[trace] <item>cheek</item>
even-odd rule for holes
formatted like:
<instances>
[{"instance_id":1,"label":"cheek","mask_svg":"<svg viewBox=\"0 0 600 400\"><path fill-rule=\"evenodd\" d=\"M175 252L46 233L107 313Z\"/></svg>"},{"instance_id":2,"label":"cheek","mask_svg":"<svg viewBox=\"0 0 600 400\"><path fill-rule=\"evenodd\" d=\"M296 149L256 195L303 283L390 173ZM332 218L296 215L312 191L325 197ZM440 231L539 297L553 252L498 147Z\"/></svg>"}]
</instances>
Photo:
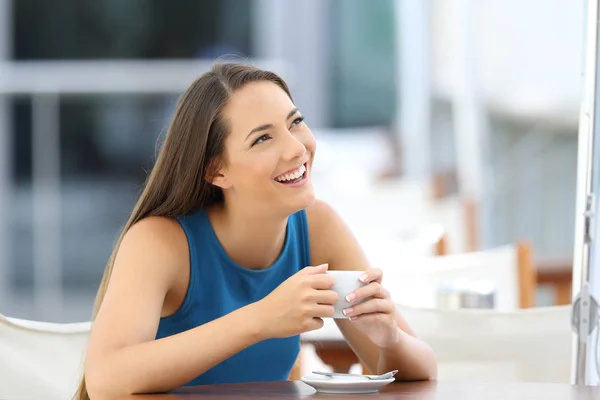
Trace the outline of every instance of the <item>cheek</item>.
<instances>
[{"instance_id":1,"label":"cheek","mask_svg":"<svg viewBox=\"0 0 600 400\"><path fill-rule=\"evenodd\" d=\"M235 178L238 184L244 185L253 184L257 181L263 180L272 176L277 165L271 165L265 157L251 157L241 162L237 163L235 167Z\"/></svg>"}]
</instances>

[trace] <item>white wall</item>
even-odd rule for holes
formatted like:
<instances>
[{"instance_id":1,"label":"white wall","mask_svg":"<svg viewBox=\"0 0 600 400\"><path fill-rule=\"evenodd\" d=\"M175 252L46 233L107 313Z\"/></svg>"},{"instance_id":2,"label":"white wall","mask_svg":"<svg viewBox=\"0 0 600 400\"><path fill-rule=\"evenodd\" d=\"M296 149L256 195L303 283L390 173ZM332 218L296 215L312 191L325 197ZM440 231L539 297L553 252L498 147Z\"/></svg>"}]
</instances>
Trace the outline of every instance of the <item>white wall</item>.
<instances>
[{"instance_id":1,"label":"white wall","mask_svg":"<svg viewBox=\"0 0 600 400\"><path fill-rule=\"evenodd\" d=\"M584 30L584 0L504 0L500 1L472 1L475 38L475 69L477 83L488 101L495 103L507 101L516 102L522 107L531 107L532 111L539 107L556 105L577 113L580 102L581 76ZM457 19L458 0L432 0L432 82L434 92L444 94L452 90L455 65L454 55L457 47L457 31L454 23Z\"/></svg>"}]
</instances>

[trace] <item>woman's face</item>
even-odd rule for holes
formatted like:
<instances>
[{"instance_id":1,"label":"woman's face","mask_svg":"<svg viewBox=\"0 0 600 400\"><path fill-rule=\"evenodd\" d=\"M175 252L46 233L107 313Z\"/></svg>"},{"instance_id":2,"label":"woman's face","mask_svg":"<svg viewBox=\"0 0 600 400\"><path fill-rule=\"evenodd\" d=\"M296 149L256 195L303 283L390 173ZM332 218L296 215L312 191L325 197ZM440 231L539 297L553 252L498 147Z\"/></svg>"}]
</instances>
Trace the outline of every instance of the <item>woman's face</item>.
<instances>
[{"instance_id":1,"label":"woman's face","mask_svg":"<svg viewBox=\"0 0 600 400\"><path fill-rule=\"evenodd\" d=\"M285 92L276 84L266 81L249 83L234 93L224 109L224 118L230 129L230 134L226 140L224 165L214 183L223 188L226 197L252 205L266 206L270 210L279 210L292 213L309 206L314 200L314 191L310 177L310 173L316 147L316 143L310 130L304 122L302 115Z\"/></svg>"}]
</instances>

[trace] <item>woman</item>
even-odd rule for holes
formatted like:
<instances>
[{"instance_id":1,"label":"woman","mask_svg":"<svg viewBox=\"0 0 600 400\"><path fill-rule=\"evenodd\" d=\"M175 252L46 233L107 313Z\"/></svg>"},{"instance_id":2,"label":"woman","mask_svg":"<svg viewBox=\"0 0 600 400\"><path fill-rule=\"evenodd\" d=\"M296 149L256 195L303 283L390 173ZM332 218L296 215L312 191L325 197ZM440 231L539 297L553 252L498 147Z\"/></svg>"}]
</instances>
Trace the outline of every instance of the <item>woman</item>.
<instances>
[{"instance_id":1,"label":"woman","mask_svg":"<svg viewBox=\"0 0 600 400\"><path fill-rule=\"evenodd\" d=\"M416 337L404 319L395 311L388 292L381 286L382 271L368 268L368 262L347 227L326 203L316 200L310 178L316 144L284 81L274 74L244 64L218 64L194 82L181 98L154 169L113 253L99 288L80 397L110 397L128 393L165 392L180 386L230 382L286 380L299 352L299 334L322 327L322 318L331 317L337 294L331 290L333 282L326 269L365 270L363 287L348 295L368 300L348 311L349 320L336 320L341 332L369 369L380 372L398 369L398 379L415 380L436 378L436 364L431 349Z\"/></svg>"}]
</instances>

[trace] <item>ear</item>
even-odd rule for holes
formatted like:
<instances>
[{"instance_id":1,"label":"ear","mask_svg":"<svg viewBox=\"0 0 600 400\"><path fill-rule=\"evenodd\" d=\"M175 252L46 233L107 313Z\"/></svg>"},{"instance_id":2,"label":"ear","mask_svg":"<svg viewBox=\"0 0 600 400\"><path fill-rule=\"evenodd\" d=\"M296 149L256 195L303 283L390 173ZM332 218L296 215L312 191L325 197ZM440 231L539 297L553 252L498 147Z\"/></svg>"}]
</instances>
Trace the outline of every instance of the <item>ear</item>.
<instances>
[{"instance_id":1,"label":"ear","mask_svg":"<svg viewBox=\"0 0 600 400\"><path fill-rule=\"evenodd\" d=\"M231 182L227 179L226 175L220 172L214 174L212 178L207 179L207 181L216 186L219 187L224 190L228 189L232 186Z\"/></svg>"},{"instance_id":2,"label":"ear","mask_svg":"<svg viewBox=\"0 0 600 400\"><path fill-rule=\"evenodd\" d=\"M205 178L207 182L222 189L227 189L232 186L231 182L227 179L226 168L221 167L220 168L216 162L211 162L208 168L207 173Z\"/></svg>"}]
</instances>

